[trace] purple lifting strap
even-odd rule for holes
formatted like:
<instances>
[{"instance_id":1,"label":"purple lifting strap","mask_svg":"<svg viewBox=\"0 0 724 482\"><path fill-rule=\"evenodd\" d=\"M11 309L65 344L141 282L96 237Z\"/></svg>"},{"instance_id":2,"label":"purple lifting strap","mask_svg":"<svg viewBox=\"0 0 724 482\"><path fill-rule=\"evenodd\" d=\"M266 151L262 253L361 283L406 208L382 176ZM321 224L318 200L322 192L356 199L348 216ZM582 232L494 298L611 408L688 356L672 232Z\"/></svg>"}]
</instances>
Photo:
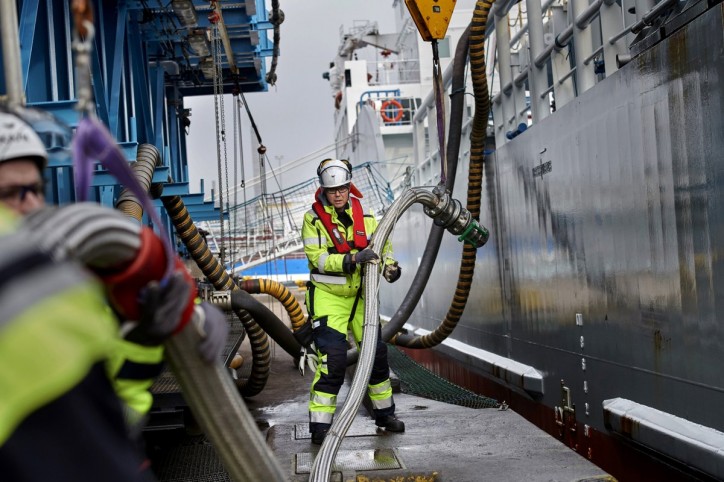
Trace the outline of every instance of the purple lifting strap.
<instances>
[{"instance_id":1,"label":"purple lifting strap","mask_svg":"<svg viewBox=\"0 0 724 482\"><path fill-rule=\"evenodd\" d=\"M96 159L123 185L131 191L139 201L145 211L159 228L161 238L165 248L167 259L167 267L162 281L163 285L171 276L175 267L175 254L171 247L170 242L163 228L163 224L147 192L140 186L123 154L118 147L115 141L105 126L98 120L85 117L80 122L75 133L72 146L76 196L79 201L87 200L94 163Z\"/></svg>"}]
</instances>

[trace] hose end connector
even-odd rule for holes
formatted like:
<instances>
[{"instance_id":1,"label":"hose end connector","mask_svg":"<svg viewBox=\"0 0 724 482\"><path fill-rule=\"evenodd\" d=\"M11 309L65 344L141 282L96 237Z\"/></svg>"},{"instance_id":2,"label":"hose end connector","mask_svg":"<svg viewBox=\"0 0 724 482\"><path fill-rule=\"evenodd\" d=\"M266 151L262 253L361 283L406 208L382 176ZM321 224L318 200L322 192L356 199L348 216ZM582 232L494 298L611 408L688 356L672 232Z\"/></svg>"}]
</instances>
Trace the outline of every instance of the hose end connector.
<instances>
[{"instance_id":1,"label":"hose end connector","mask_svg":"<svg viewBox=\"0 0 724 482\"><path fill-rule=\"evenodd\" d=\"M449 192L440 186L433 188L433 193L437 196L438 202L434 205L425 205L424 210L425 214L432 218L435 224L445 228L451 233L458 236L459 241L466 242L478 248L482 247L489 240L489 231L476 220L474 219L469 211L463 207L460 201L451 197Z\"/></svg>"}]
</instances>

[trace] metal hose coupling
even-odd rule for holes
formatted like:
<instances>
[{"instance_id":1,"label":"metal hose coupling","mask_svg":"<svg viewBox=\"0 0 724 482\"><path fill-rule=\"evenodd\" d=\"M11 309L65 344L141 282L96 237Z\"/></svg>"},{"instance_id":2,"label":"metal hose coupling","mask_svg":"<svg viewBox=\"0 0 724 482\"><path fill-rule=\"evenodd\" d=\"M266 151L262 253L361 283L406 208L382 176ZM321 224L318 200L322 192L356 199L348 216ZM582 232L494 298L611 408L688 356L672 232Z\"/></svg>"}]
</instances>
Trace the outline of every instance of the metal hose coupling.
<instances>
[{"instance_id":1,"label":"metal hose coupling","mask_svg":"<svg viewBox=\"0 0 724 482\"><path fill-rule=\"evenodd\" d=\"M424 209L425 214L432 218L435 224L445 228L451 233L458 236L458 241L466 242L478 248L486 244L489 238L489 231L476 220L472 216L469 210L463 207L460 201L451 197L449 192L443 188L445 187L437 185L432 192L437 198L437 203L431 205L425 202Z\"/></svg>"}]
</instances>

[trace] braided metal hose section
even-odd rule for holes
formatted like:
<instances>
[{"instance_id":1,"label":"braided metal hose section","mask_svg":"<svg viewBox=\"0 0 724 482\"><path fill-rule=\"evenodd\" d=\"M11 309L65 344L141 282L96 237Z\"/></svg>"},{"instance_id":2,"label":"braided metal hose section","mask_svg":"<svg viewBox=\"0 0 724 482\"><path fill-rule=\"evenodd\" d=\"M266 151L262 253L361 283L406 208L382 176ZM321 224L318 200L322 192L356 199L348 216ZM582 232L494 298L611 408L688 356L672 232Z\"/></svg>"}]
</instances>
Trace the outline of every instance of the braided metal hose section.
<instances>
[{"instance_id":1,"label":"braided metal hose section","mask_svg":"<svg viewBox=\"0 0 724 482\"><path fill-rule=\"evenodd\" d=\"M59 207L49 206L29 214L24 220L23 224L34 239L57 259L73 259L88 267L95 269L113 268L126 263L135 258L140 247L140 226L130 222L123 216L97 204L84 202Z\"/></svg>"},{"instance_id":2,"label":"braided metal hose section","mask_svg":"<svg viewBox=\"0 0 724 482\"><path fill-rule=\"evenodd\" d=\"M141 186L146 192L150 191L155 168L161 164L161 157L159 152L155 146L151 144L140 144L137 149L136 162L131 164L131 168L136 178ZM142 222L143 208L137 198L128 188L124 188L121 193L115 205L116 209L139 222Z\"/></svg>"},{"instance_id":3,"label":"braided metal hose section","mask_svg":"<svg viewBox=\"0 0 724 482\"><path fill-rule=\"evenodd\" d=\"M221 363L204 364L198 356L189 356L190 353L196 353L200 338L194 323L188 323L182 332L174 336L165 345L170 365L178 380L187 399L194 402L191 406L195 415L206 432L232 480L240 482L249 481L285 481L286 477L273 453L268 447L247 407L240 398L236 387Z\"/></svg>"},{"instance_id":4,"label":"braided metal hose section","mask_svg":"<svg viewBox=\"0 0 724 482\"><path fill-rule=\"evenodd\" d=\"M210 251L205 241L196 228L183 202L179 196L162 197L161 200L169 215L179 236L204 274L219 291L239 289ZM269 376L271 357L270 347L267 335L254 320L247 311L240 309L233 310L242 323L249 337L253 356L251 373L248 380L237 380L238 388L242 396L249 397L259 394L265 386Z\"/></svg>"},{"instance_id":5,"label":"braided metal hose section","mask_svg":"<svg viewBox=\"0 0 724 482\"><path fill-rule=\"evenodd\" d=\"M472 125L470 162L468 178L468 190L466 207L475 220L479 220L482 186L484 151L487 123L490 106L489 95L485 70L485 31L488 14L493 2L489 0L477 1L470 27L470 60L475 99L475 112ZM400 334L394 335L389 342L409 348L427 348L438 345L452 333L460 319L467 303L472 283L475 266L477 247L464 243L458 279L453 300L443 321L433 332L423 336L415 336Z\"/></svg>"},{"instance_id":6,"label":"braided metal hose section","mask_svg":"<svg viewBox=\"0 0 724 482\"><path fill-rule=\"evenodd\" d=\"M272 280L264 279L255 279L253 280L245 280L240 283L240 288L252 294L264 293L272 296L280 302L281 302L288 314L291 322L293 331L297 331L305 322L304 314L297 300L283 284Z\"/></svg>"}]
</instances>

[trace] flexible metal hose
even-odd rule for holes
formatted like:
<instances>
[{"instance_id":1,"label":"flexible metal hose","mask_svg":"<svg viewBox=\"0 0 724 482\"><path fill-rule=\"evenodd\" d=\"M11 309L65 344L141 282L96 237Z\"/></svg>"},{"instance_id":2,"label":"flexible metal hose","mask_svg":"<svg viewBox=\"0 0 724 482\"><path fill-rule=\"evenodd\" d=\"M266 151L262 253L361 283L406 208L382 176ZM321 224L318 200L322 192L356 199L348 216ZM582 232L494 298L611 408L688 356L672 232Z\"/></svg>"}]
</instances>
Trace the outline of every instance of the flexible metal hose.
<instances>
[{"instance_id":1,"label":"flexible metal hose","mask_svg":"<svg viewBox=\"0 0 724 482\"><path fill-rule=\"evenodd\" d=\"M165 345L170 365L182 388L185 397L189 402L195 415L211 440L232 480L239 482L252 481L284 481L286 478L278 462L262 437L253 418L240 398L236 387L221 363L206 364L197 356L188 356L192 353L196 353L200 338L195 323L189 323L182 332L174 336Z\"/></svg>"},{"instance_id":2,"label":"flexible metal hose","mask_svg":"<svg viewBox=\"0 0 724 482\"><path fill-rule=\"evenodd\" d=\"M485 31L488 14L493 2L489 0L477 1L470 27L470 60L475 99L475 111L472 127L470 164L468 178L468 190L466 207L475 220L479 220L482 185L484 154L488 115L490 106L487 79L485 73ZM423 336L414 336L399 334L390 339L391 343L410 348L428 348L439 344L451 334L461 317L468 299L475 267L477 247L464 243L458 280L453 300L443 321L433 332Z\"/></svg>"},{"instance_id":3,"label":"flexible metal hose","mask_svg":"<svg viewBox=\"0 0 724 482\"><path fill-rule=\"evenodd\" d=\"M201 270L217 290L222 291L239 289L220 264L212 255L205 241L194 224L183 202L179 196L162 197L161 200L171 219L180 238ZM241 321L249 337L253 356L251 373L248 380L238 380L237 384L241 394L247 398L256 395L262 391L267 382L270 370L271 353L267 335L245 310L238 309L234 311Z\"/></svg>"},{"instance_id":4,"label":"flexible metal hose","mask_svg":"<svg viewBox=\"0 0 724 482\"><path fill-rule=\"evenodd\" d=\"M113 212L94 203L78 203L61 207L49 206L28 215L24 220L24 225L42 247L52 253L56 259L67 259L71 257L84 265L94 269L104 269L125 264L135 257L140 247L140 226L129 222L119 213Z\"/></svg>"}]
</instances>

